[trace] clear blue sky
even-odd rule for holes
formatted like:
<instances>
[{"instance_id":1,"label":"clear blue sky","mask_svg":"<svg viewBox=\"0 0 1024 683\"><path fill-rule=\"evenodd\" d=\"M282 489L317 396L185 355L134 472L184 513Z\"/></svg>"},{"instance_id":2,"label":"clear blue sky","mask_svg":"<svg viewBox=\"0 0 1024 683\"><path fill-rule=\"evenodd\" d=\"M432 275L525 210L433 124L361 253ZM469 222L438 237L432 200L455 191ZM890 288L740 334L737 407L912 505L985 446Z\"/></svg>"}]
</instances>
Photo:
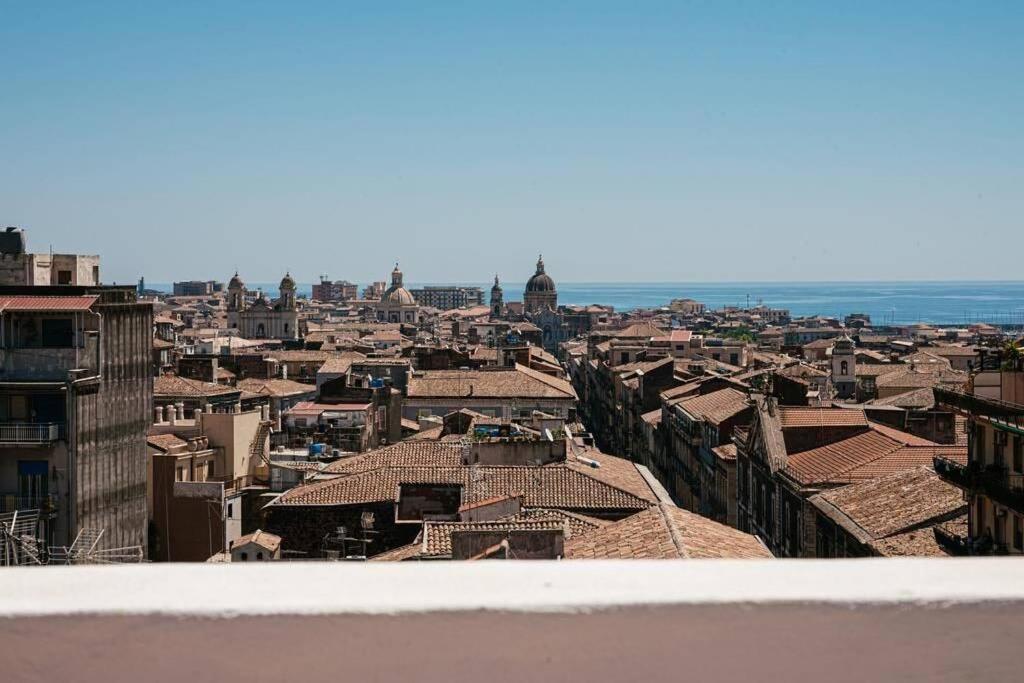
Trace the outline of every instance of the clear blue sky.
<instances>
[{"instance_id":1,"label":"clear blue sky","mask_svg":"<svg viewBox=\"0 0 1024 683\"><path fill-rule=\"evenodd\" d=\"M562 281L1001 279L1019 278L1024 194L1024 2L894 2L505 3L219 3L0 2L0 222L28 228L31 248L101 253L105 280L228 278L236 265L248 281L276 281L286 268L306 283L322 272L362 282L384 277L397 258L410 281L478 281L498 272L509 281L524 281L542 250L550 273Z\"/></svg>"}]
</instances>

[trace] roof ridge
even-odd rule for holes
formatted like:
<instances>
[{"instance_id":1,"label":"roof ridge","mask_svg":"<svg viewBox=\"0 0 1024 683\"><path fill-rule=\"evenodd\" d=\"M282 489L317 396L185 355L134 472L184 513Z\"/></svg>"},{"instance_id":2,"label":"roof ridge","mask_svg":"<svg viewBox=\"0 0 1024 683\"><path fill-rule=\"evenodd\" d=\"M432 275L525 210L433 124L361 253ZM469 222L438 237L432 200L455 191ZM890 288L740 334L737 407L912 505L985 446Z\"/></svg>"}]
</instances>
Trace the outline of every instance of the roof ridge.
<instances>
[{"instance_id":1,"label":"roof ridge","mask_svg":"<svg viewBox=\"0 0 1024 683\"><path fill-rule=\"evenodd\" d=\"M668 512L670 506L666 503L660 503L658 506L658 511L663 521L669 532L670 538L678 553L681 558L687 559L689 556L684 543L681 530L677 528L675 521Z\"/></svg>"}]
</instances>

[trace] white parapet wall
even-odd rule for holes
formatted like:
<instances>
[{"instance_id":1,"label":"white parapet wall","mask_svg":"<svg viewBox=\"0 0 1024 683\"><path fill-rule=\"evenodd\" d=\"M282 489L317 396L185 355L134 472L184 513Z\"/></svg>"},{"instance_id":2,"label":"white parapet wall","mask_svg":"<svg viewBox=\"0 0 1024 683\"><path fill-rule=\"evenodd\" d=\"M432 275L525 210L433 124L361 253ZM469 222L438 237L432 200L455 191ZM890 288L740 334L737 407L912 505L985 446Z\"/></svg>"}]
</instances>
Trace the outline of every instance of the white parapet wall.
<instances>
[{"instance_id":1,"label":"white parapet wall","mask_svg":"<svg viewBox=\"0 0 1024 683\"><path fill-rule=\"evenodd\" d=\"M486 610L521 612L575 612L635 606L807 603L846 605L871 604L934 605L1024 601L1024 562L1013 558L949 559L592 561L354 563L286 562L239 564L167 564L14 568L0 571L0 616L93 615L144 614L211 617L249 615L397 614Z\"/></svg>"}]
</instances>

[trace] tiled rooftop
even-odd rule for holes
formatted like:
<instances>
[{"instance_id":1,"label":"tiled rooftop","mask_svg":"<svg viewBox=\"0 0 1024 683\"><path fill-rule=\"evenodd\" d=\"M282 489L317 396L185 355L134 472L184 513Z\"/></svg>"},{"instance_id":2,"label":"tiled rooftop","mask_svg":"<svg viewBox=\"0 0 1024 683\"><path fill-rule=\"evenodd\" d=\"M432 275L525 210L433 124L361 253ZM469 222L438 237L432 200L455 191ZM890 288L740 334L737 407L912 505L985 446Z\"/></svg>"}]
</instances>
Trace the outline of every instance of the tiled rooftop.
<instances>
[{"instance_id":1,"label":"tiled rooftop","mask_svg":"<svg viewBox=\"0 0 1024 683\"><path fill-rule=\"evenodd\" d=\"M565 559L641 559L770 558L771 554L755 537L696 514L668 504L661 504L566 542L565 547Z\"/></svg>"}]
</instances>

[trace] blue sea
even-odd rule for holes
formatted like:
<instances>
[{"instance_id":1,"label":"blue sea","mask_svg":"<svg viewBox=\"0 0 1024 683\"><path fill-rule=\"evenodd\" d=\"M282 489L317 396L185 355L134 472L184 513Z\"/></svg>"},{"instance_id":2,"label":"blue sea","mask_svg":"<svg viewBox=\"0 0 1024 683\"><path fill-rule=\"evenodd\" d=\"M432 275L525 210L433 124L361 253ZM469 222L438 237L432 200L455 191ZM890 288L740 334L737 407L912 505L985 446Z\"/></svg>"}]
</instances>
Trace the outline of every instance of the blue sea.
<instances>
[{"instance_id":1,"label":"blue sea","mask_svg":"<svg viewBox=\"0 0 1024 683\"><path fill-rule=\"evenodd\" d=\"M686 283L558 283L558 301L562 304L605 304L614 306L617 311L664 306L673 298L692 298L712 308L762 303L773 308L788 308L793 316L824 315L841 317L851 313L868 313L874 324L923 322L945 324L964 324L974 322L1024 326L1024 281L947 282L912 282ZM524 283L502 282L506 300L521 300ZM269 296L277 296L277 283L257 283ZM299 294L309 296L311 284L299 284ZM488 295L492 282L458 284L481 286ZM155 289L171 291L170 284L146 285ZM409 288L436 283L409 283Z\"/></svg>"}]
</instances>

